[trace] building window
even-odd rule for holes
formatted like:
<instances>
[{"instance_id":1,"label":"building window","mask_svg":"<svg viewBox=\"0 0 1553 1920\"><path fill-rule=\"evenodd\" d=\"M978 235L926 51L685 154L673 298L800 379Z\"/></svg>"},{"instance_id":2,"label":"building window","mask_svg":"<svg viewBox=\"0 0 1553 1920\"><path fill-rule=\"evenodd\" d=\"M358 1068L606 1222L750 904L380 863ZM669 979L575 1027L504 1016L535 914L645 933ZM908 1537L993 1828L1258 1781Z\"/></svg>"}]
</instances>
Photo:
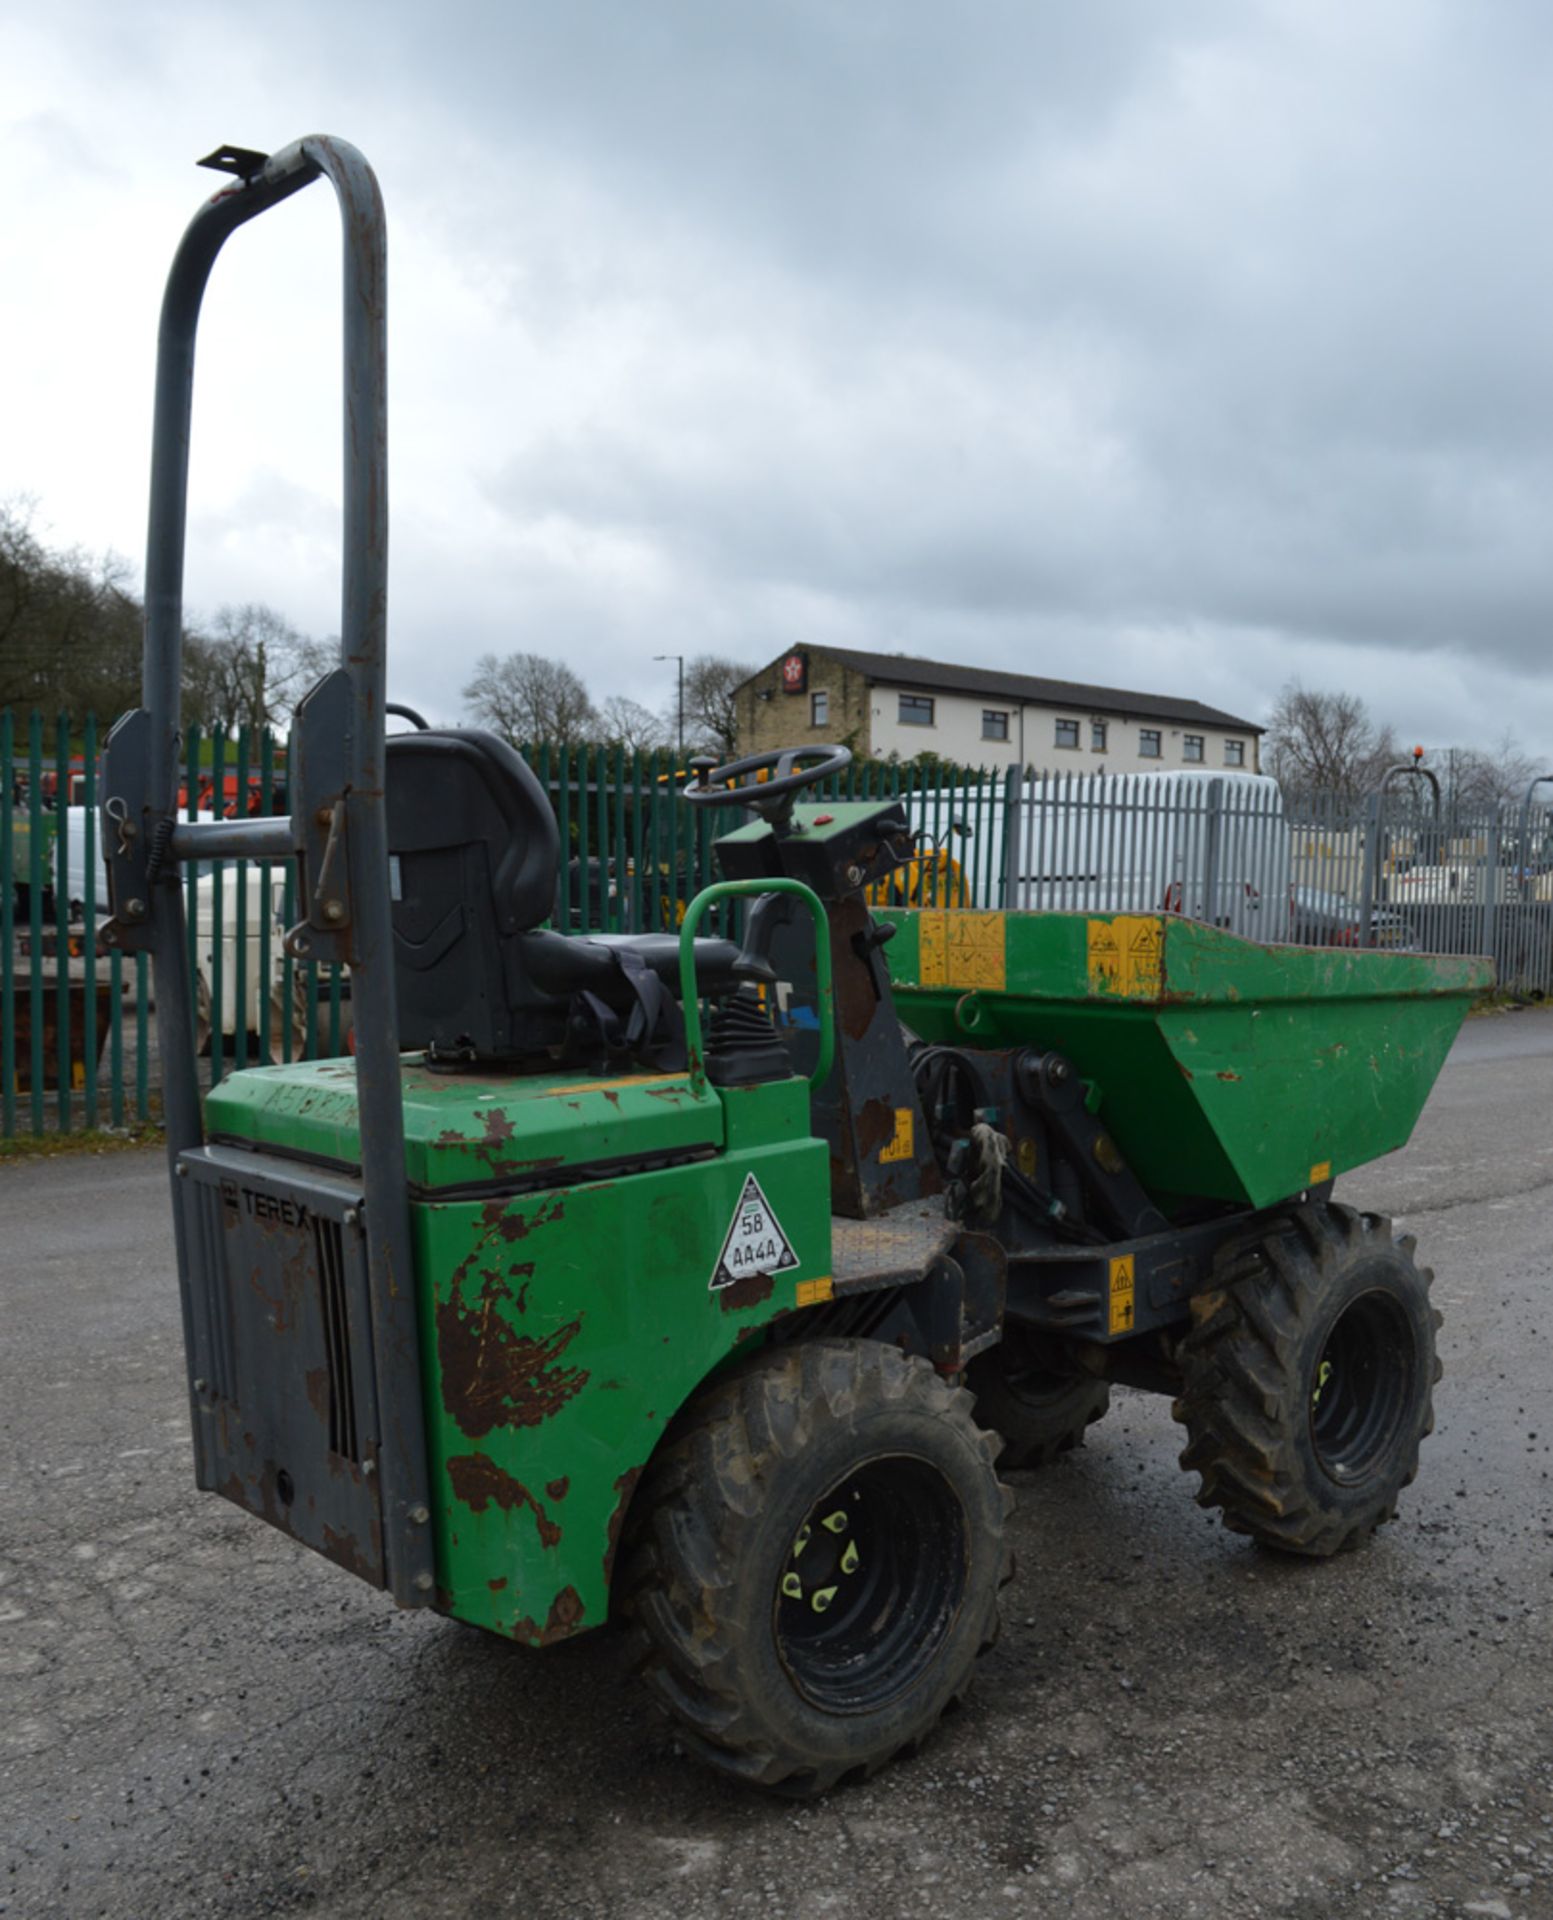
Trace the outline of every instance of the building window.
<instances>
[{"instance_id":1,"label":"building window","mask_svg":"<svg viewBox=\"0 0 1553 1920\"><path fill-rule=\"evenodd\" d=\"M811 719L810 723L813 728L827 726L829 717L828 702L828 690L816 690L811 695Z\"/></svg>"},{"instance_id":2,"label":"building window","mask_svg":"<svg viewBox=\"0 0 1553 1920\"><path fill-rule=\"evenodd\" d=\"M1139 735L1139 756L1145 758L1160 758L1162 751L1162 735L1159 729L1142 728Z\"/></svg>"},{"instance_id":3,"label":"building window","mask_svg":"<svg viewBox=\"0 0 1553 1920\"><path fill-rule=\"evenodd\" d=\"M1205 756L1205 736L1186 734L1183 741L1183 757L1186 763L1202 763Z\"/></svg>"},{"instance_id":4,"label":"building window","mask_svg":"<svg viewBox=\"0 0 1553 1920\"><path fill-rule=\"evenodd\" d=\"M1091 722L1091 750L1104 753L1107 749L1108 739L1108 724L1100 719Z\"/></svg>"},{"instance_id":5,"label":"building window","mask_svg":"<svg viewBox=\"0 0 1553 1920\"><path fill-rule=\"evenodd\" d=\"M1075 719L1058 718L1055 723L1055 745L1059 748L1078 748L1080 731L1079 722Z\"/></svg>"},{"instance_id":6,"label":"building window","mask_svg":"<svg viewBox=\"0 0 1553 1920\"><path fill-rule=\"evenodd\" d=\"M900 725L930 727L934 725L934 700L930 697L902 694L899 697L898 719Z\"/></svg>"},{"instance_id":7,"label":"building window","mask_svg":"<svg viewBox=\"0 0 1553 1920\"><path fill-rule=\"evenodd\" d=\"M1009 724L1010 716L1007 710L983 710L982 715L981 736L984 740L1001 741L1006 742L1009 737Z\"/></svg>"},{"instance_id":8,"label":"building window","mask_svg":"<svg viewBox=\"0 0 1553 1920\"><path fill-rule=\"evenodd\" d=\"M1224 742L1224 765L1234 767L1245 767L1245 741L1231 739Z\"/></svg>"}]
</instances>

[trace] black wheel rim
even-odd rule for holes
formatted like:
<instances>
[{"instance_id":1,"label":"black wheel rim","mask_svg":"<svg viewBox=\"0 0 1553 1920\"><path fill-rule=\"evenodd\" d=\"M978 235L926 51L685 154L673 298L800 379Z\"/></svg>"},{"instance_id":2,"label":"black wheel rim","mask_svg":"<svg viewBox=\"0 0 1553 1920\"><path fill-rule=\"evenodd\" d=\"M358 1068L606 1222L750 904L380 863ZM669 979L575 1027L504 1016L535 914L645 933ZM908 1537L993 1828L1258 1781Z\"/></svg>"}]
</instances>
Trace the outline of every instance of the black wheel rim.
<instances>
[{"instance_id":1,"label":"black wheel rim","mask_svg":"<svg viewBox=\"0 0 1553 1920\"><path fill-rule=\"evenodd\" d=\"M905 1692L934 1662L958 1615L967 1584L967 1523L962 1505L946 1475L923 1458L895 1454L867 1461L816 1502L794 1535L777 1577L773 1620L778 1651L795 1685L811 1702L833 1713L873 1712Z\"/></svg>"},{"instance_id":2,"label":"black wheel rim","mask_svg":"<svg viewBox=\"0 0 1553 1920\"><path fill-rule=\"evenodd\" d=\"M1358 1297L1339 1315L1328 1334L1311 1386L1310 1427L1317 1460L1331 1479L1344 1484L1365 1480L1386 1464L1404 1424L1413 1393L1417 1359L1412 1331L1399 1302L1388 1293L1373 1290Z\"/></svg>"}]
</instances>

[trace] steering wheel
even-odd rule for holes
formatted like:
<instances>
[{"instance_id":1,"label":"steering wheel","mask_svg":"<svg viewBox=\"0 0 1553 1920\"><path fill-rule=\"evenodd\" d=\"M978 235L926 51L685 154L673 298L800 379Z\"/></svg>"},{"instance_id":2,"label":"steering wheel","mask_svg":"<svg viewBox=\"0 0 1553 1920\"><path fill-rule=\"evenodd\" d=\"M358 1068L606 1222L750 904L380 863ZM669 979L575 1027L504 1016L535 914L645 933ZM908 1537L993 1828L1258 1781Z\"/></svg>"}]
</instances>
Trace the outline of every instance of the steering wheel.
<instances>
[{"instance_id":1,"label":"steering wheel","mask_svg":"<svg viewBox=\"0 0 1553 1920\"><path fill-rule=\"evenodd\" d=\"M691 763L700 776L700 785L688 785L681 790L685 799L698 804L745 804L766 812L765 802L779 800L845 769L851 763L852 753L846 746L817 745L753 754L716 766L700 761ZM761 771L769 771L770 777L761 782L751 777Z\"/></svg>"}]
</instances>

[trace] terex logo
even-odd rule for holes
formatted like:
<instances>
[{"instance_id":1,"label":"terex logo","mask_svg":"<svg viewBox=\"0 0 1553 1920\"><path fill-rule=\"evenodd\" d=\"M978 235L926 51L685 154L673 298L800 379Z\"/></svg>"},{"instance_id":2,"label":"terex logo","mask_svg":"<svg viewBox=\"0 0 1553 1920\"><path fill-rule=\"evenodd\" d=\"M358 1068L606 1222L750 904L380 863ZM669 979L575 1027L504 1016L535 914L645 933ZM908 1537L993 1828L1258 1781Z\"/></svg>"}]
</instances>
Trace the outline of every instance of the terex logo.
<instances>
[{"instance_id":1,"label":"terex logo","mask_svg":"<svg viewBox=\"0 0 1553 1920\"><path fill-rule=\"evenodd\" d=\"M238 1187L230 1183L223 1183L222 1194L224 1204L229 1214L242 1213L263 1225L279 1225L294 1229L304 1228L310 1220L310 1211L306 1206L287 1198Z\"/></svg>"}]
</instances>

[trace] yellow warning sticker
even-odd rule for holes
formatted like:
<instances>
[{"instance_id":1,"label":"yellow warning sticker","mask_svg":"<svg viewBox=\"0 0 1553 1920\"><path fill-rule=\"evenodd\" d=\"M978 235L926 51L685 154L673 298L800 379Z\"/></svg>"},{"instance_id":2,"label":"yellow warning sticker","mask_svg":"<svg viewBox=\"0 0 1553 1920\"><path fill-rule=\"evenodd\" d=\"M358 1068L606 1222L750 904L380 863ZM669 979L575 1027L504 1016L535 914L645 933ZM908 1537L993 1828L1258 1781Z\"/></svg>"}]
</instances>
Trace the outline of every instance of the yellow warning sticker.
<instances>
[{"instance_id":1,"label":"yellow warning sticker","mask_svg":"<svg viewBox=\"0 0 1553 1920\"><path fill-rule=\"evenodd\" d=\"M922 911L918 916L919 936L918 985L1002 990L1006 984L1005 919L1000 913L953 910Z\"/></svg>"},{"instance_id":2,"label":"yellow warning sticker","mask_svg":"<svg viewBox=\"0 0 1553 1920\"><path fill-rule=\"evenodd\" d=\"M826 1276L814 1280L798 1282L796 1289L796 1304L799 1308L825 1303L833 1298L834 1290L832 1277Z\"/></svg>"},{"instance_id":3,"label":"yellow warning sticker","mask_svg":"<svg viewBox=\"0 0 1553 1920\"><path fill-rule=\"evenodd\" d=\"M894 1132L892 1138L880 1151L879 1158L881 1163L909 1161L914 1157L913 1136L913 1114L911 1108L897 1108L894 1112Z\"/></svg>"},{"instance_id":4,"label":"yellow warning sticker","mask_svg":"<svg viewBox=\"0 0 1553 1920\"><path fill-rule=\"evenodd\" d=\"M1135 1278L1134 1255L1111 1257L1109 1264L1108 1330L1111 1335L1124 1334L1133 1330L1135 1323Z\"/></svg>"},{"instance_id":5,"label":"yellow warning sticker","mask_svg":"<svg viewBox=\"0 0 1553 1920\"><path fill-rule=\"evenodd\" d=\"M1331 1180L1332 1176L1332 1164L1330 1159L1311 1165L1308 1184L1313 1187Z\"/></svg>"},{"instance_id":6,"label":"yellow warning sticker","mask_svg":"<svg viewBox=\"0 0 1553 1920\"><path fill-rule=\"evenodd\" d=\"M1156 999L1162 990L1163 922L1158 916L1118 915L1105 919L1091 918L1087 930L1087 972L1090 991L1128 998Z\"/></svg>"}]
</instances>

